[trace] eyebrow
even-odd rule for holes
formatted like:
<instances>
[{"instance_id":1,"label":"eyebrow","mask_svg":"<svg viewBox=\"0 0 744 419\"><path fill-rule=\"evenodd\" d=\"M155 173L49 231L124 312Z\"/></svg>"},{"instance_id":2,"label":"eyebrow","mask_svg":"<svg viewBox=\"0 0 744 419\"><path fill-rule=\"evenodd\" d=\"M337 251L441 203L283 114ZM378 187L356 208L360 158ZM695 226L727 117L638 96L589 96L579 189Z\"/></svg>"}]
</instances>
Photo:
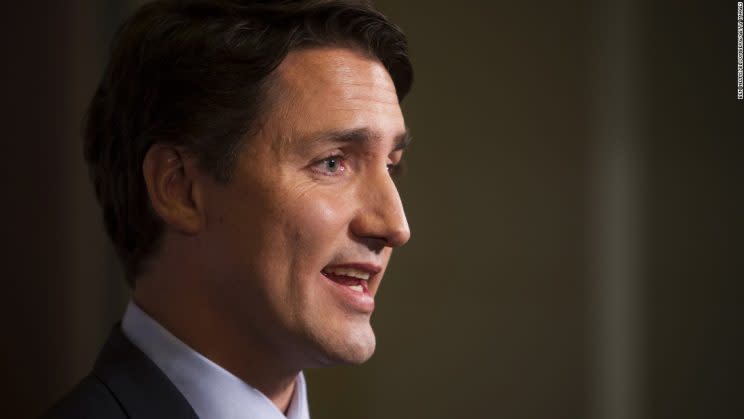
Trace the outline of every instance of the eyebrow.
<instances>
[{"instance_id":1,"label":"eyebrow","mask_svg":"<svg viewBox=\"0 0 744 419\"><path fill-rule=\"evenodd\" d=\"M368 143L374 141L379 140L381 136L367 128L356 128L352 129L332 131L323 133L310 139L312 143L322 142L345 143ZM403 150L412 142L412 137L407 127L404 132L396 136L394 142L395 146L393 151Z\"/></svg>"}]
</instances>

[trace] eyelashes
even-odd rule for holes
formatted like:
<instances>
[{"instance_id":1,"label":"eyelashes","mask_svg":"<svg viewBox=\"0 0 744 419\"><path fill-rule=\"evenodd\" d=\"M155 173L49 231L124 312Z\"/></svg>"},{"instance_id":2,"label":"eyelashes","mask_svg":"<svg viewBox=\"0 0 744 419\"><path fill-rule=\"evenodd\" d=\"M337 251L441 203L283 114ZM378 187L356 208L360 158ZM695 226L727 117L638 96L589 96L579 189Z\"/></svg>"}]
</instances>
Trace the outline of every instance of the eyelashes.
<instances>
[{"instance_id":1,"label":"eyelashes","mask_svg":"<svg viewBox=\"0 0 744 419\"><path fill-rule=\"evenodd\" d=\"M388 171L390 175L394 180L398 179L404 175L406 168L405 162L406 161L402 160L401 161L395 164L389 164L387 165Z\"/></svg>"}]
</instances>

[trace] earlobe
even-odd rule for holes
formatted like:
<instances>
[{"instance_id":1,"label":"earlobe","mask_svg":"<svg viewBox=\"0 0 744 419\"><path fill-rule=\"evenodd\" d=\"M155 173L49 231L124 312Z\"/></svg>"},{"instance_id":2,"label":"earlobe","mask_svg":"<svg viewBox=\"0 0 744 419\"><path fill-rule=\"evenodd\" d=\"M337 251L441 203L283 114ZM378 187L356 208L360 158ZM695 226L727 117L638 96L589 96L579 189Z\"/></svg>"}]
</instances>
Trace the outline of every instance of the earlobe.
<instances>
[{"instance_id":1,"label":"earlobe","mask_svg":"<svg viewBox=\"0 0 744 419\"><path fill-rule=\"evenodd\" d=\"M203 224L202 208L199 201L195 183L193 167L190 166L192 158L175 146L157 143L150 147L145 156L142 167L145 184L152 207L168 228L187 234L195 234L199 232Z\"/></svg>"}]
</instances>

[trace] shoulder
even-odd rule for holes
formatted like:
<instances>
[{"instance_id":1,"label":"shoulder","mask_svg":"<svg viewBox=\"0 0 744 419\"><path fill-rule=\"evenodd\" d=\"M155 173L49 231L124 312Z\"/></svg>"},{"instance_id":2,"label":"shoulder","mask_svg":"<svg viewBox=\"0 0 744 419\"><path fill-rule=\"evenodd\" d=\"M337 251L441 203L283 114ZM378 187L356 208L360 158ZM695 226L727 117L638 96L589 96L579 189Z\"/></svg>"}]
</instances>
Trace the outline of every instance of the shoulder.
<instances>
[{"instance_id":1,"label":"shoulder","mask_svg":"<svg viewBox=\"0 0 744 419\"><path fill-rule=\"evenodd\" d=\"M86 377L69 393L48 411L41 419L85 419L89 418L112 419L123 419L128 418L117 400L111 392L102 381L92 374Z\"/></svg>"},{"instance_id":2,"label":"shoulder","mask_svg":"<svg viewBox=\"0 0 744 419\"><path fill-rule=\"evenodd\" d=\"M123 334L121 327L117 323L100 353L91 373L49 411L44 419L84 419L88 418L105 419L163 419L198 419L190 404L157 365L150 359Z\"/></svg>"}]
</instances>

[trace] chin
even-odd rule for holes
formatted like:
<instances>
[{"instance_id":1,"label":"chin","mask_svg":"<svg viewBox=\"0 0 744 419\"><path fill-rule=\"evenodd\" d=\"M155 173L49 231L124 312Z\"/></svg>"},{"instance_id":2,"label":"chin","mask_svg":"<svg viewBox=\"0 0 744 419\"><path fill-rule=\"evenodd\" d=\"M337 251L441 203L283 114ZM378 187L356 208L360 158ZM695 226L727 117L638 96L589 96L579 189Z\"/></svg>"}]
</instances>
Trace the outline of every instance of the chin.
<instances>
[{"instance_id":1,"label":"chin","mask_svg":"<svg viewBox=\"0 0 744 419\"><path fill-rule=\"evenodd\" d=\"M365 327L356 327L352 330L343 331L336 333L322 345L321 350L324 353L322 357L324 366L339 365L356 365L361 364L369 360L375 351L376 343L376 338L371 327L368 323Z\"/></svg>"},{"instance_id":2,"label":"chin","mask_svg":"<svg viewBox=\"0 0 744 419\"><path fill-rule=\"evenodd\" d=\"M374 334L371 334L371 339L367 342L356 342L349 344L342 356L342 363L347 364L352 364L356 365L364 363L371 358L375 350L376 342Z\"/></svg>"}]
</instances>

